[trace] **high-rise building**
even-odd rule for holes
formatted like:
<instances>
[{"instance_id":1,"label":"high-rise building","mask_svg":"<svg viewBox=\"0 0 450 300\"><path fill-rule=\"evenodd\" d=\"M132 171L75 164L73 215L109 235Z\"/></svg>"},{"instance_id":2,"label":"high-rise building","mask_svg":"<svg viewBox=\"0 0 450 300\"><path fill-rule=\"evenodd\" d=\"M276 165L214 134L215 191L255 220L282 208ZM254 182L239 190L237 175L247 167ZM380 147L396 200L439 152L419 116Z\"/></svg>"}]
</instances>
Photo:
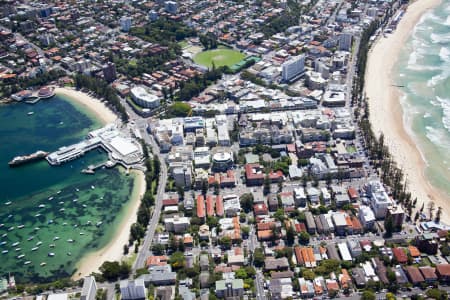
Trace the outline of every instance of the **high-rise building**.
<instances>
[{"instance_id":1,"label":"high-rise building","mask_svg":"<svg viewBox=\"0 0 450 300\"><path fill-rule=\"evenodd\" d=\"M178 7L177 2L173 1L166 1L165 4L165 8L166 12L173 14L176 14L178 9Z\"/></svg>"},{"instance_id":2,"label":"high-rise building","mask_svg":"<svg viewBox=\"0 0 450 300\"><path fill-rule=\"evenodd\" d=\"M352 34L348 32L344 32L339 35L339 50L344 51L350 51L352 46Z\"/></svg>"},{"instance_id":3,"label":"high-rise building","mask_svg":"<svg viewBox=\"0 0 450 300\"><path fill-rule=\"evenodd\" d=\"M144 279L136 279L134 280L124 280L120 281L120 287L121 295L123 300L141 300L146 299L146 289L144 283Z\"/></svg>"},{"instance_id":4,"label":"high-rise building","mask_svg":"<svg viewBox=\"0 0 450 300\"><path fill-rule=\"evenodd\" d=\"M282 64L282 80L286 82L292 81L291 80L304 72L305 55L299 55L299 56L293 57L287 61Z\"/></svg>"},{"instance_id":5,"label":"high-rise building","mask_svg":"<svg viewBox=\"0 0 450 300\"><path fill-rule=\"evenodd\" d=\"M116 76L116 71L115 64L110 62L106 63L108 64L103 65L103 67L102 69L104 78L107 82L111 82L115 80L117 75Z\"/></svg>"},{"instance_id":6,"label":"high-rise building","mask_svg":"<svg viewBox=\"0 0 450 300\"><path fill-rule=\"evenodd\" d=\"M84 280L83 286L81 294L80 300L95 300L96 298L97 287L96 283L95 278L94 276L86 276Z\"/></svg>"},{"instance_id":7,"label":"high-rise building","mask_svg":"<svg viewBox=\"0 0 450 300\"><path fill-rule=\"evenodd\" d=\"M127 32L130 30L132 23L132 18L128 17L123 17L120 19L120 23L121 29L122 31Z\"/></svg>"}]
</instances>

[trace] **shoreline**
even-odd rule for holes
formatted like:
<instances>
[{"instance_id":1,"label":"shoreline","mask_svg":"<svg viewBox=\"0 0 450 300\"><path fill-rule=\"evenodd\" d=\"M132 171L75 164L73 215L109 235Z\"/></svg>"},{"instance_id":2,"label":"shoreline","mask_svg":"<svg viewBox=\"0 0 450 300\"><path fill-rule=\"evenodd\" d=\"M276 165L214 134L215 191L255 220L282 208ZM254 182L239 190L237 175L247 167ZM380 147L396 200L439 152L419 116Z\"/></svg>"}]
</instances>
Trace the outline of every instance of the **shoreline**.
<instances>
[{"instance_id":1,"label":"shoreline","mask_svg":"<svg viewBox=\"0 0 450 300\"><path fill-rule=\"evenodd\" d=\"M400 100L404 95L400 89L395 86L393 71L403 46L411 35L415 27L425 13L439 5L442 0L418 0L409 5L395 31L386 37L380 36L369 52L365 79L366 85L365 90L368 100L370 113L369 120L376 135L383 133L390 152L399 167L403 169L407 179L408 189L412 195L412 199L417 198L416 210L419 210L423 203L427 204L430 200L435 203L435 213L438 207L443 207L441 221L450 225L450 200L445 193L432 186L425 174L427 163L415 140L414 134L408 125L408 116L404 115Z\"/></svg>"},{"instance_id":2,"label":"shoreline","mask_svg":"<svg viewBox=\"0 0 450 300\"><path fill-rule=\"evenodd\" d=\"M98 99L92 97L87 94L80 91L74 90L76 89L56 87L54 91L56 95L60 95L64 96L77 103L88 110L88 111L93 113L96 119L98 119L104 125L115 122L118 118L107 106Z\"/></svg>"},{"instance_id":3,"label":"shoreline","mask_svg":"<svg viewBox=\"0 0 450 300\"><path fill-rule=\"evenodd\" d=\"M137 221L137 212L146 189L145 176L143 172L134 170L132 172L136 176L134 185L129 204L119 225L117 230L109 242L105 246L98 250L86 254L80 259L76 265L76 270L72 276L72 280L78 280L89 275L93 272L97 272L102 263L106 261L120 261L124 257L123 250L123 246L128 243L131 225Z\"/></svg>"},{"instance_id":4,"label":"shoreline","mask_svg":"<svg viewBox=\"0 0 450 300\"><path fill-rule=\"evenodd\" d=\"M104 261L119 261L124 257L123 252L123 245L128 244L130 229L132 224L136 222L137 218L137 212L146 189L145 174L140 171L133 170L131 171L135 176L133 190L130 196L130 202L117 228L113 234L111 239L106 245L99 249L85 254L76 264L76 269L72 276L72 280L78 280L94 272L98 272L99 268ZM55 94L67 97L69 101L73 101L84 108L88 113L92 113L97 120L104 125L115 122L118 118L116 114L111 111L106 105L99 100L85 93L69 88L62 88L59 87L55 88Z\"/></svg>"}]
</instances>

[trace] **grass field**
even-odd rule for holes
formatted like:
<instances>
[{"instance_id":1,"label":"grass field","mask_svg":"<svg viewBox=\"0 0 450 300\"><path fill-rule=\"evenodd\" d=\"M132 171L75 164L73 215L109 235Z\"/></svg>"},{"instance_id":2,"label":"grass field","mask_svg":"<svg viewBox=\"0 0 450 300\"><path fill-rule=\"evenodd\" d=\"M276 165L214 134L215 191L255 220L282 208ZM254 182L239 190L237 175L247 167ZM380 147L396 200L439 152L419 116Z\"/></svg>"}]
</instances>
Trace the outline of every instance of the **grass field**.
<instances>
[{"instance_id":1,"label":"grass field","mask_svg":"<svg viewBox=\"0 0 450 300\"><path fill-rule=\"evenodd\" d=\"M195 55L193 59L195 63L205 66L209 68L212 67L213 61L216 67L225 66L231 66L239 62L245 58L245 54L239 52L231 49L223 48L211 50L201 52Z\"/></svg>"}]
</instances>

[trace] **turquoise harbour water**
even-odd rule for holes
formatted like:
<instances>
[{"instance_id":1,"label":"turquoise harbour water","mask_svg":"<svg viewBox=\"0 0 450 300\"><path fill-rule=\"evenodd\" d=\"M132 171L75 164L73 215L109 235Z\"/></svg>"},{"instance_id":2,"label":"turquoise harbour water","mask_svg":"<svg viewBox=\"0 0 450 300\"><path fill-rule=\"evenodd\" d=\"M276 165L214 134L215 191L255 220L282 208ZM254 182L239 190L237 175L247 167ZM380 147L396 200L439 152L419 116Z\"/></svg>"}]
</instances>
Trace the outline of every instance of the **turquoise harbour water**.
<instances>
[{"instance_id":1,"label":"turquoise harbour water","mask_svg":"<svg viewBox=\"0 0 450 300\"><path fill-rule=\"evenodd\" d=\"M450 0L444 0L438 7L426 13L417 25L403 50L396 67L396 84L406 86L402 90L405 94L401 101L407 128L414 136L418 143L418 147L427 163L426 176L432 184L450 196L450 67Z\"/></svg>"},{"instance_id":2,"label":"turquoise harbour water","mask_svg":"<svg viewBox=\"0 0 450 300\"><path fill-rule=\"evenodd\" d=\"M91 164L106 161L106 153L95 150L76 160L61 166L52 167L44 160L34 162L14 168L9 168L8 163L14 156L33 153L38 150L53 151L62 146L77 142L85 138L88 132L102 126L91 115L66 99L56 95L52 99L41 101L35 105L21 104L0 105L0 225L0 273L0 277L11 271L19 282L34 281L48 281L71 275L75 270L76 264L86 253L100 249L108 243L122 220L133 189L134 175L126 176L119 168L98 170L95 175L81 174L81 170Z\"/></svg>"}]
</instances>

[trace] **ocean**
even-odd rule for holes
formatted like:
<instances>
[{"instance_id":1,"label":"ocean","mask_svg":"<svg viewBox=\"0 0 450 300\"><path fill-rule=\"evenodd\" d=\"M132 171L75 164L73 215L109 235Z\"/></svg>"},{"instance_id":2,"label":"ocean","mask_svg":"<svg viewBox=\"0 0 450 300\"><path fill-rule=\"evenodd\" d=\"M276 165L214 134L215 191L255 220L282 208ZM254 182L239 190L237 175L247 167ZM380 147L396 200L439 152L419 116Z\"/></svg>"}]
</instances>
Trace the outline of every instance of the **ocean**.
<instances>
[{"instance_id":1,"label":"ocean","mask_svg":"<svg viewBox=\"0 0 450 300\"><path fill-rule=\"evenodd\" d=\"M86 254L104 247L111 239L122 219L129 204L134 185L134 174L126 176L124 171L118 168L97 170L94 175L81 174L81 170L92 164L108 160L106 153L95 150L76 160L60 166L51 166L44 160L34 162L14 168L8 167L8 163L14 156L30 154L38 150L53 151L62 146L69 145L84 139L89 131L103 126L89 112L65 98L58 95L50 99L41 101L34 105L24 103L0 105L0 242L0 278L11 272L18 282L35 282L48 281L72 275L75 270L76 263Z\"/></svg>"},{"instance_id":2,"label":"ocean","mask_svg":"<svg viewBox=\"0 0 450 300\"><path fill-rule=\"evenodd\" d=\"M394 70L395 78L395 85L404 86L399 89L405 94L400 101L404 112L404 120L407 130L413 137L427 165L425 175L431 184L450 196L450 79L450 0L444 0L439 6L424 14L404 47Z\"/></svg>"}]
</instances>

